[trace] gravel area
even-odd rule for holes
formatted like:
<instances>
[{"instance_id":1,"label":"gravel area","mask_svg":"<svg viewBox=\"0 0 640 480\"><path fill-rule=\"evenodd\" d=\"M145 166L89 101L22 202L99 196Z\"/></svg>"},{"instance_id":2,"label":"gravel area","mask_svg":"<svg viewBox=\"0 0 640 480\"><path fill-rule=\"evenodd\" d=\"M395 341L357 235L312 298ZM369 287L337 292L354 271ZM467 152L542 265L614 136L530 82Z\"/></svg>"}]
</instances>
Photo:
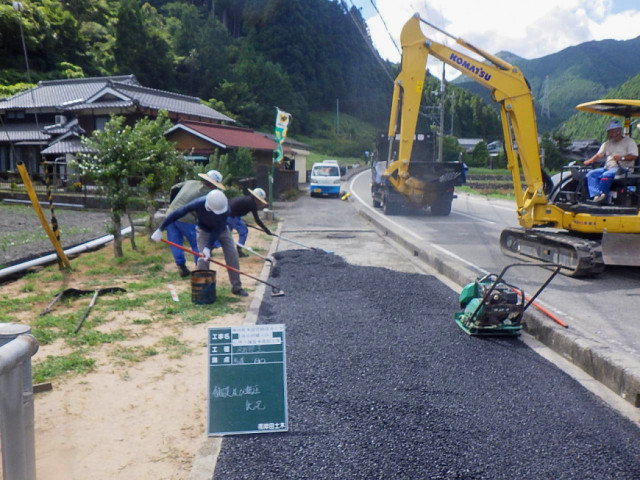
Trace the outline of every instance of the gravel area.
<instances>
[{"instance_id":1,"label":"gravel area","mask_svg":"<svg viewBox=\"0 0 640 480\"><path fill-rule=\"evenodd\" d=\"M31 205L10 204L0 203L0 268L6 267L49 254L54 253L54 249L39 219ZM109 234L110 218L109 211L72 210L57 208L55 212L59 228L61 242L65 249ZM47 208L44 212L47 221L52 221L50 212Z\"/></svg>"},{"instance_id":2,"label":"gravel area","mask_svg":"<svg viewBox=\"0 0 640 480\"><path fill-rule=\"evenodd\" d=\"M280 251L272 275L287 296L263 298L258 323L285 323L286 329L289 432L225 436L214 474L215 479L490 479L640 479L640 429L616 413L559 369L539 356L517 338L480 338L467 336L454 322L458 296L432 276L395 272L384 268L351 266L337 256L309 250Z\"/></svg>"}]
</instances>

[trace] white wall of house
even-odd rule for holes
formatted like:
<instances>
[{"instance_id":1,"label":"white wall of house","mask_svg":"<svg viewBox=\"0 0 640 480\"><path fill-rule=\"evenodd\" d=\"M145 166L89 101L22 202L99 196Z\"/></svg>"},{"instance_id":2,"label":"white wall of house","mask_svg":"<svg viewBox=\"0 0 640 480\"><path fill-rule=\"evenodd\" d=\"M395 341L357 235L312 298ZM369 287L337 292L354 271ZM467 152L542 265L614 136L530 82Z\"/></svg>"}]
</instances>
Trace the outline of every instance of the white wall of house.
<instances>
[{"instance_id":1,"label":"white wall of house","mask_svg":"<svg viewBox=\"0 0 640 480\"><path fill-rule=\"evenodd\" d=\"M306 166L307 158L310 152L305 150L299 149L294 149L290 147L292 151L295 164L295 169L298 173L298 183L306 183ZM290 152L288 156L291 156Z\"/></svg>"}]
</instances>

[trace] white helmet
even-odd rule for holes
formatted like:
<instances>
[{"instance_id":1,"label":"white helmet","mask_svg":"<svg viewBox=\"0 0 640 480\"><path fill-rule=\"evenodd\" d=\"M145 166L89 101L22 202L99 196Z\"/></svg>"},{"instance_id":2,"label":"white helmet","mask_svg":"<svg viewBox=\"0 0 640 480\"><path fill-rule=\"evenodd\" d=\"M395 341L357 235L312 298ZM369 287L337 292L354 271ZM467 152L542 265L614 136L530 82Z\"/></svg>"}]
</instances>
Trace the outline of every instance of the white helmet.
<instances>
[{"instance_id":1,"label":"white helmet","mask_svg":"<svg viewBox=\"0 0 640 480\"><path fill-rule=\"evenodd\" d=\"M215 214L219 215L225 213L228 208L228 201L226 197L222 191L218 190L213 190L206 195L205 206L207 210L211 211Z\"/></svg>"},{"instance_id":2,"label":"white helmet","mask_svg":"<svg viewBox=\"0 0 640 480\"><path fill-rule=\"evenodd\" d=\"M266 195L265 191L261 188L256 188L252 190L248 188L248 190L253 196L263 203L263 204L268 205L268 201L266 199Z\"/></svg>"},{"instance_id":3,"label":"white helmet","mask_svg":"<svg viewBox=\"0 0 640 480\"><path fill-rule=\"evenodd\" d=\"M220 172L216 170L211 170L204 174L200 173L199 176L200 178L213 185L217 188L221 190L225 190L226 189L222 182L223 178Z\"/></svg>"}]
</instances>

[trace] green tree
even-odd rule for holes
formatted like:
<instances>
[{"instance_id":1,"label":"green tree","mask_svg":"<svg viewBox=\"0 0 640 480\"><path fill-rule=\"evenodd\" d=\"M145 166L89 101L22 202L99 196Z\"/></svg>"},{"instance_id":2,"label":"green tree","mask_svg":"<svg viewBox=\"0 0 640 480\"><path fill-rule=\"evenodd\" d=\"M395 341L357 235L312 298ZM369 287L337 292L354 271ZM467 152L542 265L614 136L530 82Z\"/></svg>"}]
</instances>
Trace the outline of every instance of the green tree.
<instances>
[{"instance_id":1,"label":"green tree","mask_svg":"<svg viewBox=\"0 0 640 480\"><path fill-rule=\"evenodd\" d=\"M546 170L559 170L568 163L567 150L570 143L568 136L562 134L558 132L552 134L547 132L542 135L542 138L540 144L541 149L544 153L544 166Z\"/></svg>"},{"instance_id":2,"label":"green tree","mask_svg":"<svg viewBox=\"0 0 640 480\"><path fill-rule=\"evenodd\" d=\"M464 155L464 160L467 165L471 167L486 167L489 163L489 153L487 149L486 142L480 141L474 148L470 155Z\"/></svg>"},{"instance_id":3,"label":"green tree","mask_svg":"<svg viewBox=\"0 0 640 480\"><path fill-rule=\"evenodd\" d=\"M82 138L83 145L93 152L79 155L76 164L81 173L86 175L98 185L105 196L110 209L114 232L114 253L117 258L122 256L122 215L130 215L130 209L137 198L145 198L149 212L155 212L155 197L161 191L166 191L179 175L188 172L189 168L183 158L162 135L169 123L165 113L161 112L156 120L143 119L134 126L126 125L124 116L113 116L103 130L96 130L88 137Z\"/></svg>"},{"instance_id":4,"label":"green tree","mask_svg":"<svg viewBox=\"0 0 640 480\"><path fill-rule=\"evenodd\" d=\"M96 130L88 137L83 138L82 144L94 153L79 154L75 163L80 171L99 186L105 196L111 212L111 218L114 231L114 254L117 259L123 256L121 231L122 227L122 216L127 213L133 190L130 180L131 173L136 171L136 167L130 160L135 157L135 137L132 127L125 125L125 117L112 117L103 130Z\"/></svg>"},{"instance_id":5,"label":"green tree","mask_svg":"<svg viewBox=\"0 0 640 480\"><path fill-rule=\"evenodd\" d=\"M167 39L162 18L153 7L145 3L141 8L139 0L122 0L118 15L118 21L116 27L116 38L114 48L114 55L117 71L122 74L128 74L133 73L143 85L156 88L169 89L175 85L172 50Z\"/></svg>"},{"instance_id":6,"label":"green tree","mask_svg":"<svg viewBox=\"0 0 640 480\"><path fill-rule=\"evenodd\" d=\"M166 111L160 111L158 117L152 120L148 118L142 119L136 123L133 129L133 133L138 142L136 146L137 160L133 163L135 170L131 173L137 184L136 189L140 196L145 199L145 204L149 217L151 227L155 229L154 218L158 208L158 197L168 191L178 178L182 179L193 176L193 164L185 160L183 155L175 149L174 145L165 138L164 134L172 125Z\"/></svg>"}]
</instances>

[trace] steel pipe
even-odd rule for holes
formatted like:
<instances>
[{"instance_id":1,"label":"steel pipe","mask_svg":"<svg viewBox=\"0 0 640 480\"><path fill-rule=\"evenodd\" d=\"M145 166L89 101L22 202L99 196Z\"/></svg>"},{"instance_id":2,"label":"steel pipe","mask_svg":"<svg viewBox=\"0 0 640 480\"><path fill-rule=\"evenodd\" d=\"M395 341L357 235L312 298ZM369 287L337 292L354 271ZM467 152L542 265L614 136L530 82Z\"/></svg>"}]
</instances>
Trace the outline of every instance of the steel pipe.
<instances>
[{"instance_id":1,"label":"steel pipe","mask_svg":"<svg viewBox=\"0 0 640 480\"><path fill-rule=\"evenodd\" d=\"M0 324L0 373L0 436L2 444L2 456L3 478L7 480L36 480L35 467L35 447L33 390L31 379L31 357L38 351L38 343L35 337L27 333L19 333L30 330L28 326L16 324ZM11 339L14 334L20 334L15 336Z\"/></svg>"}]
</instances>

